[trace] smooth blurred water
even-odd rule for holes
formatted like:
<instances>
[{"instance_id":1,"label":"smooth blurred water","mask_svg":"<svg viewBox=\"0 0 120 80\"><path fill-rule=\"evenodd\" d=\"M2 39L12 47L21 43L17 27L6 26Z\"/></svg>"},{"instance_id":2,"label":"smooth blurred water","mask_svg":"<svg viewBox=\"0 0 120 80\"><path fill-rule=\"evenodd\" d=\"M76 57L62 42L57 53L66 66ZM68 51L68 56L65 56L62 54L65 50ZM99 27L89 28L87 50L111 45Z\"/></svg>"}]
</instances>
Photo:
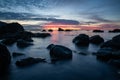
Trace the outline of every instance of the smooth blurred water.
<instances>
[{"instance_id":1,"label":"smooth blurred water","mask_svg":"<svg viewBox=\"0 0 120 80\"><path fill-rule=\"evenodd\" d=\"M99 46L91 44L87 47L79 47L75 46L72 42L72 39L79 34L84 33L90 36L94 35L98 35L97 34L101 36L106 40L108 40L112 38L114 36L118 34L116 33L110 33L106 32L102 33L92 33L92 31L80 31L62 32L54 31L52 32L51 33L52 35L53 36L42 39L43 38L33 38L34 42L33 41L34 45L23 49L20 49L16 47L16 44L9 46L8 47L11 53L14 52L20 52L25 54L25 56L18 57L14 58L12 58L12 62L10 66L10 68L6 74L6 75L1 78L0 79L1 80L120 80L119 75L117 72L116 68L112 66L97 60L95 56L90 53L95 52L99 49ZM49 52L46 48L51 43L65 46L69 48L73 51L73 56L71 60L66 60L58 61L54 63L51 62ZM39 57L46 58L47 63L39 63L29 67L21 68L17 67L14 63L18 60L29 56L34 57ZM88 54L89 55L82 55L78 53L80 52L84 52Z\"/></svg>"}]
</instances>

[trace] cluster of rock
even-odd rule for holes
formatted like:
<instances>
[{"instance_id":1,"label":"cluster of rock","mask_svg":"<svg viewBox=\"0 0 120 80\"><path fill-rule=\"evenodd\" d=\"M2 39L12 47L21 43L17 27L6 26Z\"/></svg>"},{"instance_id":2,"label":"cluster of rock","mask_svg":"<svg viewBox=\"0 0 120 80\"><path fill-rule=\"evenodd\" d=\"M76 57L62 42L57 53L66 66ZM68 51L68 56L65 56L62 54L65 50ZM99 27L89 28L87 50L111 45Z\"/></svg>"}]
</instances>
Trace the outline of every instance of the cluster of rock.
<instances>
[{"instance_id":1,"label":"cluster of rock","mask_svg":"<svg viewBox=\"0 0 120 80\"><path fill-rule=\"evenodd\" d=\"M107 41L102 44L100 49L98 50L96 54L97 58L97 59L109 62L111 64L113 64L120 67L120 35L116 35L118 36L113 37L111 40Z\"/></svg>"},{"instance_id":2,"label":"cluster of rock","mask_svg":"<svg viewBox=\"0 0 120 80\"><path fill-rule=\"evenodd\" d=\"M33 42L32 37L46 38L47 37L51 36L51 34L49 33L35 33L29 32L24 30L23 26L18 23L8 23L0 22L0 38L2 41L0 42L6 45L10 45L15 43L16 42L18 47L22 48L23 46L23 48L29 46L34 44L31 42Z\"/></svg>"},{"instance_id":3,"label":"cluster of rock","mask_svg":"<svg viewBox=\"0 0 120 80\"><path fill-rule=\"evenodd\" d=\"M73 43L74 43L79 46L88 46L90 44L88 43L96 44L100 44L104 42L104 40L101 36L97 35L95 35L91 37L87 36L89 35L84 34L80 34L73 39Z\"/></svg>"}]
</instances>

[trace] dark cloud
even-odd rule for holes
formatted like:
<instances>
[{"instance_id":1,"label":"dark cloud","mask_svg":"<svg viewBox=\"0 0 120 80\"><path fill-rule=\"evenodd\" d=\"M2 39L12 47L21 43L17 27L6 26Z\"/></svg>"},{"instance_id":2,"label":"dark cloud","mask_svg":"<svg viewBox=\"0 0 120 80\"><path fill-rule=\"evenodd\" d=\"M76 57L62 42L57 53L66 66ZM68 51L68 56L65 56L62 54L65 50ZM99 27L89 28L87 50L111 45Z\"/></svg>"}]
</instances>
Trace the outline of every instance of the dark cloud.
<instances>
[{"instance_id":1,"label":"dark cloud","mask_svg":"<svg viewBox=\"0 0 120 80\"><path fill-rule=\"evenodd\" d=\"M98 22L112 22L114 21L103 18L102 17L97 15L94 15L89 18Z\"/></svg>"},{"instance_id":2,"label":"dark cloud","mask_svg":"<svg viewBox=\"0 0 120 80\"><path fill-rule=\"evenodd\" d=\"M59 16L51 15L36 15L28 13L20 13L6 12L0 12L0 19L3 20L28 20L41 21L46 21L54 23L68 24L71 25L76 25L80 24L78 21L74 20L60 19L55 18Z\"/></svg>"}]
</instances>

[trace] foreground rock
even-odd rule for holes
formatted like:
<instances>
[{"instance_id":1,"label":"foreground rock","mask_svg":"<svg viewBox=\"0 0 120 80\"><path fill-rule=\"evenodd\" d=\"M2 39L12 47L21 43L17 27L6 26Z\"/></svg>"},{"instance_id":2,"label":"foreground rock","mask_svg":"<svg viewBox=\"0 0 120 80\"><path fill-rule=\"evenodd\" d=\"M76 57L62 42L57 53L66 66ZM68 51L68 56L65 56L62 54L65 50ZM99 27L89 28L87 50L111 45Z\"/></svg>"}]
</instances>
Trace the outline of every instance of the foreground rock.
<instances>
[{"instance_id":1,"label":"foreground rock","mask_svg":"<svg viewBox=\"0 0 120 80\"><path fill-rule=\"evenodd\" d=\"M71 59L72 57L72 51L68 48L60 45L56 45L52 44L50 45L46 48L50 50L50 55L52 58L63 59Z\"/></svg>"},{"instance_id":2,"label":"foreground rock","mask_svg":"<svg viewBox=\"0 0 120 80\"><path fill-rule=\"evenodd\" d=\"M24 28L22 27L23 26L18 23L11 23L7 24L6 22L6 25L0 27L0 35L3 36L11 33L12 34L20 32L23 32L24 30Z\"/></svg>"},{"instance_id":3,"label":"foreground rock","mask_svg":"<svg viewBox=\"0 0 120 80\"><path fill-rule=\"evenodd\" d=\"M14 38L8 38L10 39L5 39L1 41L1 43L7 45L12 45L13 44L18 40Z\"/></svg>"},{"instance_id":4,"label":"foreground rock","mask_svg":"<svg viewBox=\"0 0 120 80\"><path fill-rule=\"evenodd\" d=\"M120 31L120 29L115 29L108 32L115 33L119 33Z\"/></svg>"},{"instance_id":5,"label":"foreground rock","mask_svg":"<svg viewBox=\"0 0 120 80\"><path fill-rule=\"evenodd\" d=\"M96 44L100 44L104 42L104 40L101 36L97 35L90 37L90 43Z\"/></svg>"},{"instance_id":6,"label":"foreground rock","mask_svg":"<svg viewBox=\"0 0 120 80\"><path fill-rule=\"evenodd\" d=\"M1 44L0 45L0 71L7 67L8 67L9 63L10 65L11 60L11 56L9 51L6 46L5 46Z\"/></svg>"},{"instance_id":7,"label":"foreground rock","mask_svg":"<svg viewBox=\"0 0 120 80\"><path fill-rule=\"evenodd\" d=\"M22 48L23 48L33 45L33 43L25 41L26 40L18 40L17 43L17 47Z\"/></svg>"},{"instance_id":8,"label":"foreground rock","mask_svg":"<svg viewBox=\"0 0 120 80\"><path fill-rule=\"evenodd\" d=\"M101 48L108 47L115 49L120 49L120 35L116 35L118 36L113 37L111 40L107 41L101 45Z\"/></svg>"},{"instance_id":9,"label":"foreground rock","mask_svg":"<svg viewBox=\"0 0 120 80\"><path fill-rule=\"evenodd\" d=\"M40 58L36 58L28 57L29 58L22 59L18 61L17 60L15 64L17 64L15 65L21 67L30 66L37 63L41 62L45 62L45 59Z\"/></svg>"},{"instance_id":10,"label":"foreground rock","mask_svg":"<svg viewBox=\"0 0 120 80\"><path fill-rule=\"evenodd\" d=\"M92 31L97 33L98 32L100 32L100 33L105 31L102 30L94 30Z\"/></svg>"},{"instance_id":11,"label":"foreground rock","mask_svg":"<svg viewBox=\"0 0 120 80\"><path fill-rule=\"evenodd\" d=\"M89 44L89 36L85 34L79 34L78 36L73 39L73 43L77 44L75 45L84 46L88 46Z\"/></svg>"},{"instance_id":12,"label":"foreground rock","mask_svg":"<svg viewBox=\"0 0 120 80\"><path fill-rule=\"evenodd\" d=\"M22 56L26 54L15 52L13 52L12 55L14 57Z\"/></svg>"}]
</instances>

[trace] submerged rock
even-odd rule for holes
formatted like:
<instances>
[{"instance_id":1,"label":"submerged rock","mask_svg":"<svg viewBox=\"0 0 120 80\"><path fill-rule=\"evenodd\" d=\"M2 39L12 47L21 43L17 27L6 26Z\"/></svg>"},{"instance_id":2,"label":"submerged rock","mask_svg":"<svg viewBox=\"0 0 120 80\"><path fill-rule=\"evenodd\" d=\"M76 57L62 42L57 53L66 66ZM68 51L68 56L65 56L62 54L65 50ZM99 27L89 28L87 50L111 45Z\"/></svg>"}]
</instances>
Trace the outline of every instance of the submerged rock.
<instances>
[{"instance_id":1,"label":"submerged rock","mask_svg":"<svg viewBox=\"0 0 120 80\"><path fill-rule=\"evenodd\" d=\"M26 40L18 40L17 43L17 47L22 48L23 48L33 45L33 43L25 41Z\"/></svg>"},{"instance_id":2,"label":"submerged rock","mask_svg":"<svg viewBox=\"0 0 120 80\"><path fill-rule=\"evenodd\" d=\"M102 30L93 30L93 32L105 32Z\"/></svg>"},{"instance_id":3,"label":"submerged rock","mask_svg":"<svg viewBox=\"0 0 120 80\"><path fill-rule=\"evenodd\" d=\"M0 70L3 69L9 65L11 61L11 56L9 51L6 46L5 46L2 44L0 44Z\"/></svg>"},{"instance_id":4,"label":"submerged rock","mask_svg":"<svg viewBox=\"0 0 120 80\"><path fill-rule=\"evenodd\" d=\"M89 44L89 36L85 34L79 34L78 36L73 39L73 43L75 43L77 45L84 46L88 46Z\"/></svg>"},{"instance_id":5,"label":"submerged rock","mask_svg":"<svg viewBox=\"0 0 120 80\"><path fill-rule=\"evenodd\" d=\"M13 57L22 56L26 54L15 52L13 52L12 55Z\"/></svg>"},{"instance_id":6,"label":"submerged rock","mask_svg":"<svg viewBox=\"0 0 120 80\"><path fill-rule=\"evenodd\" d=\"M29 58L22 59L18 61L17 60L15 64L20 67L30 66L31 65L41 62L45 62L45 59L40 58L36 58L28 57Z\"/></svg>"},{"instance_id":7,"label":"submerged rock","mask_svg":"<svg viewBox=\"0 0 120 80\"><path fill-rule=\"evenodd\" d=\"M96 44L100 44L104 42L104 40L101 36L97 35L90 37L90 43Z\"/></svg>"},{"instance_id":8,"label":"submerged rock","mask_svg":"<svg viewBox=\"0 0 120 80\"><path fill-rule=\"evenodd\" d=\"M56 45L52 44L50 45L46 48L50 50L50 56L54 58L61 59L71 59L72 57L72 51L68 48L60 45Z\"/></svg>"}]
</instances>

